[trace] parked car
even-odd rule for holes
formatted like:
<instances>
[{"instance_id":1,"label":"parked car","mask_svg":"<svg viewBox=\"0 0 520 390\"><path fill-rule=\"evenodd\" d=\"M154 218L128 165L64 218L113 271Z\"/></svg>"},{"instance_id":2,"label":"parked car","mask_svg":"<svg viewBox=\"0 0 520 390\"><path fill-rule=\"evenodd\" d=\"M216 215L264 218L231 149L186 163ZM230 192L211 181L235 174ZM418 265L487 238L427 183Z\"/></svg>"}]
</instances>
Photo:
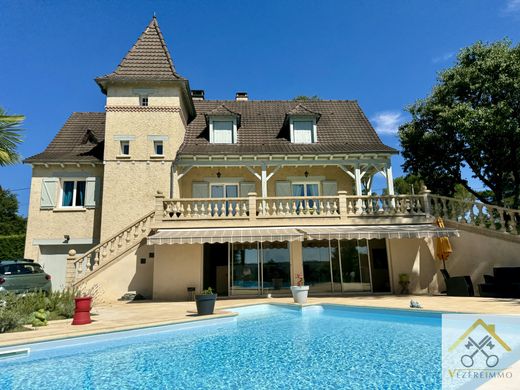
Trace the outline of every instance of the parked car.
<instances>
[{"instance_id":1,"label":"parked car","mask_svg":"<svg viewBox=\"0 0 520 390\"><path fill-rule=\"evenodd\" d=\"M23 259L19 260L0 260L0 292L13 292L18 293L43 291L49 294L52 290L51 276L44 271L40 264L36 263L32 260L28 259Z\"/></svg>"}]
</instances>

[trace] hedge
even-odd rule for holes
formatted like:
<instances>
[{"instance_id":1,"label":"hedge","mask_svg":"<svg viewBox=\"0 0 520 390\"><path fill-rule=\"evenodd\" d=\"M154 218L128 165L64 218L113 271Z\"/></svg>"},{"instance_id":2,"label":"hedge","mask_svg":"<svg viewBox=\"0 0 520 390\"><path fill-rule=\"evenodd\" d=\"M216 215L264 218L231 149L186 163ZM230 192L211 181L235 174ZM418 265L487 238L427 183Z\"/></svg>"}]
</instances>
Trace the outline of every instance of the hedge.
<instances>
[{"instance_id":1,"label":"hedge","mask_svg":"<svg viewBox=\"0 0 520 390\"><path fill-rule=\"evenodd\" d=\"M21 235L0 236L0 260L12 259L23 258L24 256L25 234Z\"/></svg>"}]
</instances>

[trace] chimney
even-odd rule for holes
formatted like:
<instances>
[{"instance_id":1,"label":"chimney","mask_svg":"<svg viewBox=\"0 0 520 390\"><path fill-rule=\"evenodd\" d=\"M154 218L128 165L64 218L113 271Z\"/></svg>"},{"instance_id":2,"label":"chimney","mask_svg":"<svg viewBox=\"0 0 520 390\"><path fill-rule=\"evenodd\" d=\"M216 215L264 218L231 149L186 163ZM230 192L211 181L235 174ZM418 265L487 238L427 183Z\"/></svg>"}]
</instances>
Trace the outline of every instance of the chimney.
<instances>
[{"instance_id":1,"label":"chimney","mask_svg":"<svg viewBox=\"0 0 520 390\"><path fill-rule=\"evenodd\" d=\"M191 90L191 95L193 100L205 100L204 97L204 90Z\"/></svg>"},{"instance_id":2,"label":"chimney","mask_svg":"<svg viewBox=\"0 0 520 390\"><path fill-rule=\"evenodd\" d=\"M236 101L248 101L248 93L246 92L237 92L235 98Z\"/></svg>"}]
</instances>

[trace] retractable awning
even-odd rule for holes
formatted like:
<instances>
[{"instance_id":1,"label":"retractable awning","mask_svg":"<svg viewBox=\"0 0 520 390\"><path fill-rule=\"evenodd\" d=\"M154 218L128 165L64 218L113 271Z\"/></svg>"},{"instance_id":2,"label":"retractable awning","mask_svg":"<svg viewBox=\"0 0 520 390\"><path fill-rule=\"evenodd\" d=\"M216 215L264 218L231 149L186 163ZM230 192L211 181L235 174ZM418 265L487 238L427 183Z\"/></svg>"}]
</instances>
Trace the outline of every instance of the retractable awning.
<instances>
[{"instance_id":1,"label":"retractable awning","mask_svg":"<svg viewBox=\"0 0 520 390\"><path fill-rule=\"evenodd\" d=\"M431 225L373 225L371 226L334 226L312 227L300 227L299 230L305 233L305 238L310 240L329 239L380 239L387 238L391 239L414 238L430 238L460 236L458 230L447 228L441 228Z\"/></svg>"},{"instance_id":2,"label":"retractable awning","mask_svg":"<svg viewBox=\"0 0 520 390\"><path fill-rule=\"evenodd\" d=\"M161 229L153 235L147 238L147 245L176 244L192 244L215 243L225 243L264 242L303 241L304 236L301 232L293 228L234 228L224 229L217 228L215 229Z\"/></svg>"}]
</instances>

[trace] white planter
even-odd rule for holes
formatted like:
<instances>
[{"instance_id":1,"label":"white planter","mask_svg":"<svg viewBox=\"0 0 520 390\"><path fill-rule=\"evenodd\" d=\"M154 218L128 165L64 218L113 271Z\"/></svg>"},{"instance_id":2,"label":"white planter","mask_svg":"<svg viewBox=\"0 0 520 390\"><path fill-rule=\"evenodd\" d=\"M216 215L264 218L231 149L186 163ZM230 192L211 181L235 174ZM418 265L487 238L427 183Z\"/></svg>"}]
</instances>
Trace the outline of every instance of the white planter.
<instances>
[{"instance_id":1,"label":"white planter","mask_svg":"<svg viewBox=\"0 0 520 390\"><path fill-rule=\"evenodd\" d=\"M291 286L291 290L293 297L295 303L301 304L305 304L307 301L309 286Z\"/></svg>"}]
</instances>

